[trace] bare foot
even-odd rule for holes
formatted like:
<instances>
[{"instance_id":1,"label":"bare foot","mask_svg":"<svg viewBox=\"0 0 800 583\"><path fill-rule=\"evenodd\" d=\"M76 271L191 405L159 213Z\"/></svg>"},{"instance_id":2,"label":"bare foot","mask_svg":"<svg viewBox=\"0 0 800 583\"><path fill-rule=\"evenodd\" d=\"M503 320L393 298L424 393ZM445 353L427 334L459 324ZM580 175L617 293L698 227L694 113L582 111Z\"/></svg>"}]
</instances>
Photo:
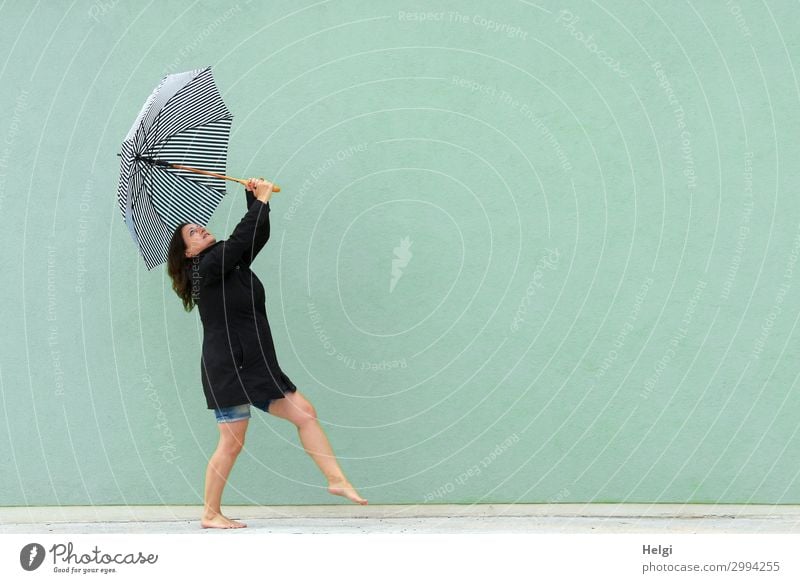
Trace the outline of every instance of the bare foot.
<instances>
[{"instance_id":1,"label":"bare foot","mask_svg":"<svg viewBox=\"0 0 800 583\"><path fill-rule=\"evenodd\" d=\"M246 524L229 519L220 513L209 517L205 515L201 520L201 524L202 528L242 528L247 526Z\"/></svg>"},{"instance_id":2,"label":"bare foot","mask_svg":"<svg viewBox=\"0 0 800 583\"><path fill-rule=\"evenodd\" d=\"M367 505L368 501L360 496L352 485L346 480L339 481L331 481L328 487L329 493L345 497L352 501L362 505Z\"/></svg>"}]
</instances>

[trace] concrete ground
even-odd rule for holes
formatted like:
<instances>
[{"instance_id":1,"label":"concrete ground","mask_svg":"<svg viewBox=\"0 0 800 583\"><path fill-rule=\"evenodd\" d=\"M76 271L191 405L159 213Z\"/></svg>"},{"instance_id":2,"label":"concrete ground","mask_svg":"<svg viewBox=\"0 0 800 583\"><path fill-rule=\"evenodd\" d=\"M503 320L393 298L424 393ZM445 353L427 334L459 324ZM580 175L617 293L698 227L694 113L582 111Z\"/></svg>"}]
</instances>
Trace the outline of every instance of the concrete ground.
<instances>
[{"instance_id":1,"label":"concrete ground","mask_svg":"<svg viewBox=\"0 0 800 583\"><path fill-rule=\"evenodd\" d=\"M223 506L223 513L228 517L245 522L248 527L229 531L239 534L260 533L564 533L800 533L800 506L747 505L615 504L525 504L427 505L391 505L249 506ZM215 534L219 529L202 529L199 523L201 506L97 506L93 507L0 507L0 533L73 533L80 534L103 533L182 533Z\"/></svg>"}]
</instances>

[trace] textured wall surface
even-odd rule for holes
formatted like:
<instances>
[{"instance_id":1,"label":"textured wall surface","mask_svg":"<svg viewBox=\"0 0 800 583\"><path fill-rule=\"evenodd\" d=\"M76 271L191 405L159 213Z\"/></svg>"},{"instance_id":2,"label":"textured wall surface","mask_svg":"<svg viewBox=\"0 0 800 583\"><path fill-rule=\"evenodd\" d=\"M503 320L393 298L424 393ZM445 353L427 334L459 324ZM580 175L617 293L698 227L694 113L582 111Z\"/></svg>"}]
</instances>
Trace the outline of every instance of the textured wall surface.
<instances>
[{"instance_id":1,"label":"textured wall surface","mask_svg":"<svg viewBox=\"0 0 800 583\"><path fill-rule=\"evenodd\" d=\"M3 284L0 359L0 505L201 504L206 463L219 434L199 384L202 329L197 312L184 313L163 267L148 273L131 240L116 202L119 146L147 96L165 74L209 66L234 117L227 170L234 176L264 176L282 185L272 202L272 238L253 266L266 288L267 305L280 364L313 404L350 481L373 503L599 502L800 503L797 370L800 273L800 150L797 2L526 2L319 1L153 2L83 1L0 4L0 237ZM290 423L254 410L245 445L222 501L227 504L336 504ZM218 239L226 238L245 210L242 187L228 182L228 194L208 226Z\"/></svg>"}]
</instances>

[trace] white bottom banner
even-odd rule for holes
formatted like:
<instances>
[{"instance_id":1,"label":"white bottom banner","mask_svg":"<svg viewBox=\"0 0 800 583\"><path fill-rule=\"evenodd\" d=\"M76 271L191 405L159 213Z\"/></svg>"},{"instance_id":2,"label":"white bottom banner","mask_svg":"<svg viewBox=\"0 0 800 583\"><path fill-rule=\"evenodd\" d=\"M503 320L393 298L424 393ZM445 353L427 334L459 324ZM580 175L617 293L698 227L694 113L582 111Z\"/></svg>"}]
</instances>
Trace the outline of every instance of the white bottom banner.
<instances>
[{"instance_id":1,"label":"white bottom banner","mask_svg":"<svg viewBox=\"0 0 800 583\"><path fill-rule=\"evenodd\" d=\"M800 581L797 552L800 535L700 534L447 534L245 534L241 528L190 534L133 535L129 534L65 535L20 534L0 535L0 582L52 580L87 581L202 581L264 578L262 580L375 582L552 581L590 580L595 581Z\"/></svg>"}]
</instances>

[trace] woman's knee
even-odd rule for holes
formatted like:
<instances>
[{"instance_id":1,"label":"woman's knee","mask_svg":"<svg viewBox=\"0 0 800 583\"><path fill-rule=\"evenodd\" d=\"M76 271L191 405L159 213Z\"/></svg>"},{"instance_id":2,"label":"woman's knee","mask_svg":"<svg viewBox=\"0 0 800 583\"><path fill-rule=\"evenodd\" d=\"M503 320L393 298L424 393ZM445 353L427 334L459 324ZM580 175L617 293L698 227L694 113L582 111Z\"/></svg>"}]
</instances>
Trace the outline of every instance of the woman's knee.
<instances>
[{"instance_id":1,"label":"woman's knee","mask_svg":"<svg viewBox=\"0 0 800 583\"><path fill-rule=\"evenodd\" d=\"M228 455L238 455L241 451L244 444L247 425L247 420L228 423L219 423L220 435L220 440L218 446L219 450Z\"/></svg>"},{"instance_id":2,"label":"woman's knee","mask_svg":"<svg viewBox=\"0 0 800 583\"><path fill-rule=\"evenodd\" d=\"M315 408L309 401L302 396L294 394L286 397L286 404L287 416L289 420L299 427L309 422L317 421L317 414Z\"/></svg>"},{"instance_id":3,"label":"woman's knee","mask_svg":"<svg viewBox=\"0 0 800 583\"><path fill-rule=\"evenodd\" d=\"M218 446L218 450L224 454L230 456L238 456L242 449L243 449L244 441L222 440Z\"/></svg>"},{"instance_id":4,"label":"woman's knee","mask_svg":"<svg viewBox=\"0 0 800 583\"><path fill-rule=\"evenodd\" d=\"M317 417L316 411L312 404L307 401L300 405L300 415L301 423L312 421L316 421Z\"/></svg>"}]
</instances>

